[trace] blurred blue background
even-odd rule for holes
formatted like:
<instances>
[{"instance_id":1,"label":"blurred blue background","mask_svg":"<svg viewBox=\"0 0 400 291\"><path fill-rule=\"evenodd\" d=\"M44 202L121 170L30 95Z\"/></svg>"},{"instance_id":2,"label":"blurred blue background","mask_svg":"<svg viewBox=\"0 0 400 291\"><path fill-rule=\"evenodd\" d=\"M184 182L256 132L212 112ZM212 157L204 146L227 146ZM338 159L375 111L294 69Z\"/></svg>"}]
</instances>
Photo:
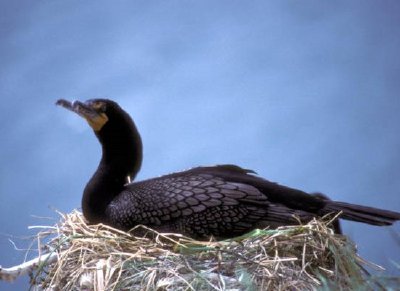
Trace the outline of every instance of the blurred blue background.
<instances>
[{"instance_id":1,"label":"blurred blue background","mask_svg":"<svg viewBox=\"0 0 400 291\"><path fill-rule=\"evenodd\" d=\"M81 118L53 105L58 98L85 100L96 97L107 97L115 100L133 116L142 135L144 146L144 162L139 180L199 165L234 163L254 170L267 179L307 191L322 191L334 199L400 211L400 57L400 1L357 1L40 1L2 1L0 5L0 91L1 101L0 130L1 135L0 170L0 264L7 266L18 264L24 259L24 251L15 251L7 235L24 236L37 232L26 228L30 225L53 224L59 218L51 207L67 212L79 207L83 188L97 166L101 152L93 133ZM399 224L389 229L344 222L344 231L357 243L361 256L387 268L389 273L400 275L400 271L392 262L400 263L400 247L393 237L393 232L400 232ZM23 278L12 284L0 283L0 290L25 290L29 279ZM26 242L14 237L17 247L26 247ZM55 221L36 218L32 215L53 217Z\"/></svg>"}]
</instances>

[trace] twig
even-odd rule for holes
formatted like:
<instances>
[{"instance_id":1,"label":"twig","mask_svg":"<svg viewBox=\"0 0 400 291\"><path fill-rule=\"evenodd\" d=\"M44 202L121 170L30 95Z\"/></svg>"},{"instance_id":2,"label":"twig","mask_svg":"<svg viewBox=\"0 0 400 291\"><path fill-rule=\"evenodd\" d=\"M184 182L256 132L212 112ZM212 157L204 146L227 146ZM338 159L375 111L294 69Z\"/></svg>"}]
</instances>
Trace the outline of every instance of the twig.
<instances>
[{"instance_id":1,"label":"twig","mask_svg":"<svg viewBox=\"0 0 400 291\"><path fill-rule=\"evenodd\" d=\"M52 252L40 256L31 260L15 266L8 268L2 268L0 265L0 280L10 281L14 281L17 277L25 275L29 273L31 273L41 265L44 263L49 264L56 262L58 258L58 254L56 252Z\"/></svg>"}]
</instances>

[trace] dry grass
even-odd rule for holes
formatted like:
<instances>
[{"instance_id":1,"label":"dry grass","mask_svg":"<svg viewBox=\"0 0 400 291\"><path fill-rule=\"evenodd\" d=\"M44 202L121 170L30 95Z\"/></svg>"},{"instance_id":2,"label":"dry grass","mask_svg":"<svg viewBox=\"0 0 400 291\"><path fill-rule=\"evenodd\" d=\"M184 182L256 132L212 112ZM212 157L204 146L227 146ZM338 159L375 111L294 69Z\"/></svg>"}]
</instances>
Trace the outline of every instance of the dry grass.
<instances>
[{"instance_id":1,"label":"dry grass","mask_svg":"<svg viewBox=\"0 0 400 291\"><path fill-rule=\"evenodd\" d=\"M32 275L32 284L46 290L288 290L343 289L370 289L384 287L371 280L362 267L365 263L357 254L354 244L344 236L334 234L328 226L330 221L314 220L305 225L282 227L276 230L256 230L243 236L228 240L203 242L194 240L177 234L162 234L143 226L138 226L130 233L123 232L104 225L87 225L81 213L76 210L69 214L63 214L60 223L55 227L51 227L38 234L38 239L42 252L56 252L58 257L57 262L40 266ZM47 243L43 243L49 236L54 236Z\"/></svg>"}]
</instances>

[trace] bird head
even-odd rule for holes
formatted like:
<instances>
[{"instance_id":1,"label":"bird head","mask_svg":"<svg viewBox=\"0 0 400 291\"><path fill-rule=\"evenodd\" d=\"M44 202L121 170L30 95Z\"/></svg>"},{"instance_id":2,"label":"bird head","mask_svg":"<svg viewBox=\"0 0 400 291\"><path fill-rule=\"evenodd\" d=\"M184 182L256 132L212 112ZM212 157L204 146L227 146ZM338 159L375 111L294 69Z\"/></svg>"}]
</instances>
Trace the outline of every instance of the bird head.
<instances>
[{"instance_id":1,"label":"bird head","mask_svg":"<svg viewBox=\"0 0 400 291\"><path fill-rule=\"evenodd\" d=\"M103 127L109 120L109 118L107 114L112 104L119 106L114 102L110 100L102 99L91 99L84 102L79 101L75 101L71 102L63 99L59 99L56 103L56 105L59 105L71 111L76 113L80 116L84 118L95 132L99 132Z\"/></svg>"},{"instance_id":2,"label":"bird head","mask_svg":"<svg viewBox=\"0 0 400 291\"><path fill-rule=\"evenodd\" d=\"M127 172L130 176L134 177L139 169L142 161L142 144L140 136L132 119L116 102L108 99L91 99L84 102L78 101L69 101L60 99L55 103L77 114L85 119L93 130L103 147L103 156L104 160L110 161L117 165L122 170Z\"/></svg>"}]
</instances>

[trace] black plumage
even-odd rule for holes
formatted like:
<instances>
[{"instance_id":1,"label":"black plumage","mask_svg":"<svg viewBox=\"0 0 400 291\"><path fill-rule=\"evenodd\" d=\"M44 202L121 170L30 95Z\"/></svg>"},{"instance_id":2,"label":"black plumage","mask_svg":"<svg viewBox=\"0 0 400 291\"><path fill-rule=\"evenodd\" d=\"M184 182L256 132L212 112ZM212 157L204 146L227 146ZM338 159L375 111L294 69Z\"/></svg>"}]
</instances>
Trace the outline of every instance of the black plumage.
<instances>
[{"instance_id":1,"label":"black plumage","mask_svg":"<svg viewBox=\"0 0 400 291\"><path fill-rule=\"evenodd\" d=\"M365 206L333 201L321 194L313 195L268 181L258 176L252 171L233 165L222 165L211 167L200 167L143 181L126 184L127 177L134 178L139 170L142 162L142 144L140 136L130 116L113 101L104 99L93 99L85 102L58 100L57 104L69 109L85 118L93 129L102 146L102 158L98 168L85 188L82 201L83 214L90 223L105 223L127 231L140 223L161 231L178 232L196 238L204 239L210 237L225 238L239 235L258 227L273 227L296 224L301 220L303 222L332 213L342 212L340 218L376 225L390 225L400 219L400 213ZM340 226L336 223L335 228L340 232Z\"/></svg>"}]
</instances>

